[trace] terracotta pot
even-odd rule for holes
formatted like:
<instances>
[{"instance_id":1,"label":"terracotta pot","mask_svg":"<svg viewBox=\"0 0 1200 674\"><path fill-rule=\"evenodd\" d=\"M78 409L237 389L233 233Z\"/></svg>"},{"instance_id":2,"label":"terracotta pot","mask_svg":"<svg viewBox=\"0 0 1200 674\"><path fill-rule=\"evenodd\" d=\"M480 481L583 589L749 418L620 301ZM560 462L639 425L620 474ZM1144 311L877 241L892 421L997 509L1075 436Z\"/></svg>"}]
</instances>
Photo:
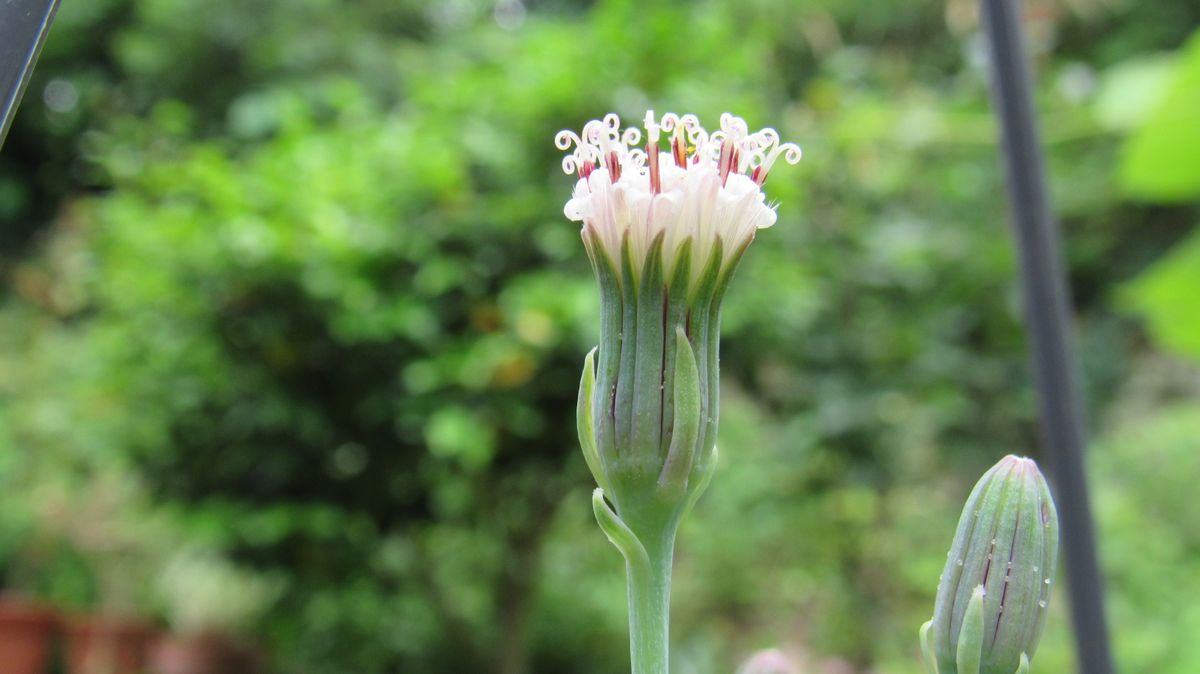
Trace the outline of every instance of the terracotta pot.
<instances>
[{"instance_id":1,"label":"terracotta pot","mask_svg":"<svg viewBox=\"0 0 1200 674\"><path fill-rule=\"evenodd\" d=\"M138 621L110 617L92 616L69 621L66 628L67 640L67 661L69 674L141 674L146 666L148 648L155 635L155 630L146 624Z\"/></svg>"},{"instance_id":2,"label":"terracotta pot","mask_svg":"<svg viewBox=\"0 0 1200 674\"><path fill-rule=\"evenodd\" d=\"M0 660L4 674L45 674L49 663L51 639L58 620L52 610L25 600L0 596Z\"/></svg>"},{"instance_id":3,"label":"terracotta pot","mask_svg":"<svg viewBox=\"0 0 1200 674\"><path fill-rule=\"evenodd\" d=\"M257 651L245 644L220 634L209 633L194 635L170 635L160 639L153 645L149 660L149 673L154 674L255 674L260 671Z\"/></svg>"}]
</instances>

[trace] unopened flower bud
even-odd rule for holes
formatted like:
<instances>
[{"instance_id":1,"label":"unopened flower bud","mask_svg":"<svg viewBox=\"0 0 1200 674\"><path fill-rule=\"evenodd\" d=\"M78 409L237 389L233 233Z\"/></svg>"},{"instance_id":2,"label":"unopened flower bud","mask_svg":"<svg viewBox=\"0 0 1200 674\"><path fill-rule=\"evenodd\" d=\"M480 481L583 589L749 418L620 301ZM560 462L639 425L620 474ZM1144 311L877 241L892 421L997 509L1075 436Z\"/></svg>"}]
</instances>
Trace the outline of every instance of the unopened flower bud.
<instances>
[{"instance_id":1,"label":"unopened flower bud","mask_svg":"<svg viewBox=\"0 0 1200 674\"><path fill-rule=\"evenodd\" d=\"M1034 460L1009 455L982 476L967 500L939 583L933 620L922 628L922 645L931 669L939 674L1011 674L1027 671L1043 631L1058 552L1058 517L1047 485Z\"/></svg>"}]
</instances>

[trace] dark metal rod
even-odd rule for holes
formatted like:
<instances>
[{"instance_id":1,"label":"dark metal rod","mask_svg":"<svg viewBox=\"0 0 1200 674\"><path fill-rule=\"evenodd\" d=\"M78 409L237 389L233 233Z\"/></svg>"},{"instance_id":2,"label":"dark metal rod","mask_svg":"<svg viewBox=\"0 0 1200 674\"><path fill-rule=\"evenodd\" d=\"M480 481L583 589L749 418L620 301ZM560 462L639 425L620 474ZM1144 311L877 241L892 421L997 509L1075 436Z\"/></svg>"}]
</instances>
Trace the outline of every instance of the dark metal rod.
<instances>
[{"instance_id":1,"label":"dark metal rod","mask_svg":"<svg viewBox=\"0 0 1200 674\"><path fill-rule=\"evenodd\" d=\"M1008 187L1021 270L1024 311L1030 340L1031 356L1039 397L1045 464L1056 491L1079 670L1085 674L1110 674L1114 672L1107 631L1102 585L1097 561L1094 532L1083 460L1086 436L1077 369L1070 342L1070 303L1062 267L1060 233L1051 211L1041 149L1034 113L1031 82L1020 22L1020 0L981 0L982 19L990 48L993 105L999 115Z\"/></svg>"},{"instance_id":2,"label":"dark metal rod","mask_svg":"<svg viewBox=\"0 0 1200 674\"><path fill-rule=\"evenodd\" d=\"M2 147L11 122L38 57L59 4L59 0L0 0L0 147Z\"/></svg>"}]
</instances>

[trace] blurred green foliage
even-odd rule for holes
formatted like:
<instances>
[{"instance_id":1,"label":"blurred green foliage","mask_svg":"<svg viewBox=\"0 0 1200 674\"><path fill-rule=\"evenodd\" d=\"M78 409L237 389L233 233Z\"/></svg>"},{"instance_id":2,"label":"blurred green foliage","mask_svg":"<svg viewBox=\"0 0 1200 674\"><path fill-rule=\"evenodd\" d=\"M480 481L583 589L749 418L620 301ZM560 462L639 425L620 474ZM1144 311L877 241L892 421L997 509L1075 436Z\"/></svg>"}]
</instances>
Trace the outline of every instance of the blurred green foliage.
<instances>
[{"instance_id":1,"label":"blurred green foliage","mask_svg":"<svg viewBox=\"0 0 1200 674\"><path fill-rule=\"evenodd\" d=\"M121 586L166 568L182 541L221 551L241 566L281 579L281 595L256 625L280 672L617 672L626 667L623 583L617 557L589 521L588 480L573 436L577 371L597 332L595 291L575 229L560 213L572 181L560 173L552 134L613 109L634 120L647 108L696 112L709 122L728 109L805 146L805 162L773 173L767 192L781 203L779 224L759 234L725 304L722 468L680 537L673 631L678 672L728 673L742 654L776 643L813 662L900 674L920 672L914 631L929 615L943 554L967 488L1001 454L1038 448L999 167L972 3L607 2L201 2L197 0L113 0L66 5L0 164L4 293L0 307L0 562L6 584L66 603L169 613L170 600ZM1200 9L1177 0L1157 5L1037 2L1031 25L1055 201L1065 228L1091 412L1100 431L1094 470L1120 660L1127 671L1193 672L1200 662L1186 620L1172 617L1200 563L1184 512L1187 439L1196 435L1197 370L1158 351L1196 355L1196 196L1188 184L1170 128L1185 123L1196 47L1181 49ZM1071 666L1063 596L1038 662L1048 672ZM126 542L119 556L99 553L80 532L100 528ZM1149 344L1125 309L1147 316Z\"/></svg>"},{"instance_id":2,"label":"blurred green foliage","mask_svg":"<svg viewBox=\"0 0 1200 674\"><path fill-rule=\"evenodd\" d=\"M1176 57L1169 76L1161 84L1161 92L1143 92L1153 103L1146 117L1125 147L1120 176L1124 189L1133 196L1153 201L1172 201L1193 202L1200 193L1200 159L1196 152L1200 145L1200 126L1196 122L1196 111L1200 109L1200 35L1190 41Z\"/></svg>"},{"instance_id":3,"label":"blurred green foliage","mask_svg":"<svg viewBox=\"0 0 1200 674\"><path fill-rule=\"evenodd\" d=\"M1200 514L1191 495L1200 460L1196 429L1200 427L1200 407L1193 402L1166 406L1152 414L1117 428L1098 455L1094 472L1106 489L1098 515L1110 537L1130 544L1109 547L1106 556L1109 586L1123 589L1114 593L1111 611L1125 649L1126 661L1154 672L1181 674L1191 671L1200 656L1200 648L1190 636L1200 627L1200 611L1187 599L1199 593L1200 565Z\"/></svg>"},{"instance_id":4,"label":"blurred green foliage","mask_svg":"<svg viewBox=\"0 0 1200 674\"><path fill-rule=\"evenodd\" d=\"M1200 199L1200 88L1200 33L1172 58L1155 88L1143 93L1151 102L1125 146L1121 164L1121 185L1131 196L1153 202L1195 203ZM1179 244L1170 255L1153 265L1126 289L1127 304L1145 316L1153 337L1165 347L1186 357L1200 358L1200 312L1196 312L1197 292L1200 287L1200 234L1199 230Z\"/></svg>"}]
</instances>

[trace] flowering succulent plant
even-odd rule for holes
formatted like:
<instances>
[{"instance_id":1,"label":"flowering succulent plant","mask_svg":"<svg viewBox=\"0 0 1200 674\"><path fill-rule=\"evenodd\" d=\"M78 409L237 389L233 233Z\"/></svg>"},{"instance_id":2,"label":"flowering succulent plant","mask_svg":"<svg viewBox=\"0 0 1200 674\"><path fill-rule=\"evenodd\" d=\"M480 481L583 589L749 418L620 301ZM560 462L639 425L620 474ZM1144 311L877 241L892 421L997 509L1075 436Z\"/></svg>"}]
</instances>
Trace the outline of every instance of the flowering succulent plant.
<instances>
[{"instance_id":1,"label":"flowering succulent plant","mask_svg":"<svg viewBox=\"0 0 1200 674\"><path fill-rule=\"evenodd\" d=\"M964 507L938 588L933 619L921 628L922 649L931 674L1026 674L1044 626L1058 551L1058 516L1047 485L1034 460L1009 455L990 469L977 483Z\"/></svg>"},{"instance_id":2,"label":"flowering succulent plant","mask_svg":"<svg viewBox=\"0 0 1200 674\"><path fill-rule=\"evenodd\" d=\"M578 417L580 444L598 486L592 501L600 526L626 558L629 583L631 646L634 674L666 674L669 591L675 534L679 520L704 491L715 467L718 408L718 351L721 302L734 270L758 230L775 224L776 213L761 189L777 159L796 164L801 155L799 146L782 142L773 128L751 133L743 119L725 113L718 129L709 134L694 115L646 113L644 133L636 128L622 129L616 114L586 123L581 134L562 130L554 141L564 151L563 170L579 177L564 214L582 225L581 235L599 285L602 316L599 346L587 355L580 387Z\"/></svg>"}]
</instances>

